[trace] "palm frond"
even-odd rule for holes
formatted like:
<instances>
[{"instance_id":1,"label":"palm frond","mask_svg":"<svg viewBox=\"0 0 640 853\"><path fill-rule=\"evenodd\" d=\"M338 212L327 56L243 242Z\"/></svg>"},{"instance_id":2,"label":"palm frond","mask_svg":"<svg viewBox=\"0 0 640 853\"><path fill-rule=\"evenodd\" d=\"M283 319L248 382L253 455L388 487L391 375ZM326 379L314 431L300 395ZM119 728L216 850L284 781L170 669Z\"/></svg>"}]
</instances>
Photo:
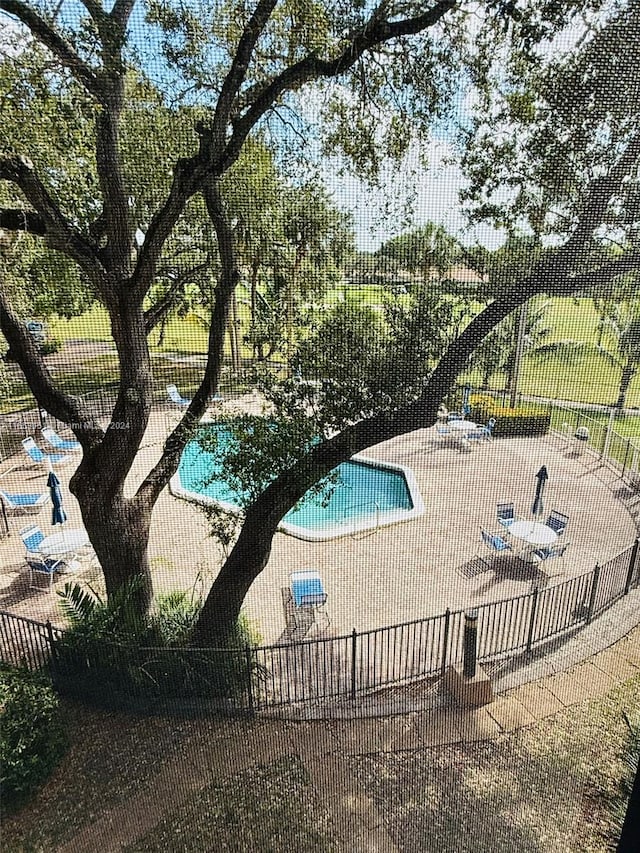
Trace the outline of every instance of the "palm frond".
<instances>
[{"instance_id":1,"label":"palm frond","mask_svg":"<svg viewBox=\"0 0 640 853\"><path fill-rule=\"evenodd\" d=\"M97 608L101 602L92 592L83 588L80 584L67 582L62 590L57 592L61 600L61 606L65 615L73 626L78 626L89 620L95 613Z\"/></svg>"}]
</instances>

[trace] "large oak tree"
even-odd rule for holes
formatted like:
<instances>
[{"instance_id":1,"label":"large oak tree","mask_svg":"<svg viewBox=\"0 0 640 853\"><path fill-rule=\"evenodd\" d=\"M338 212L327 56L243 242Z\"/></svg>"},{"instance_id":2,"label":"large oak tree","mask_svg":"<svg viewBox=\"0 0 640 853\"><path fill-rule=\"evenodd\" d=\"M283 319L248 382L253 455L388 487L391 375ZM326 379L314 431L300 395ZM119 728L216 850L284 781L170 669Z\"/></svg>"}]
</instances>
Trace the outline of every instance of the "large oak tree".
<instances>
[{"instance_id":1,"label":"large oak tree","mask_svg":"<svg viewBox=\"0 0 640 853\"><path fill-rule=\"evenodd\" d=\"M83 447L83 458L70 482L111 594L135 574L146 579L139 605L146 609L152 593L146 550L153 505L176 469L182 451L219 381L228 311L239 277L235 235L220 185L253 134L280 119L271 140L285 147L298 137L315 86L332 146L340 146L362 171L372 170L386 152L400 154L409 140L407 128L413 123L425 129L465 80L486 81L499 44L518 58L513 75L536 58L535 43L553 36L584 3L491 0L484 4L437 0L429 2L297 2L293 0L220 3L200 9L196 4L148 4L147 19L161 36L163 61L157 76L167 104L182 89L194 116L192 140L172 161L161 128L148 127L147 134L156 134L158 157L135 167L148 169L150 183L163 189L145 212L145 239L138 248L135 237L140 221L123 144L123 112L132 104L126 87L131 64L150 61L132 23L136 0L116 0L107 10L100 0L82 0L74 9L21 0L0 0L0 8L39 44L43 56L42 97L50 104L73 95L91 125L92 162L80 166L70 156L65 177L63 156L54 168L26 157L17 142L0 155L0 180L11 188L13 201L0 208L0 228L33 234L49 249L71 259L108 313L120 364L119 389L109 428L95 423L80 399L60 392L24 328L5 283L0 281L0 326L39 404L72 428ZM282 517L315 481L356 451L433 422L438 405L479 341L518 305L536 293L567 294L638 268L640 254L632 247L612 258L599 252L596 237L634 175L640 153L640 129L633 126L638 102L634 95L631 123L616 127L616 142L597 173L576 164L576 183L564 183L563 210L569 219L560 243L501 293L472 321L420 382L414 395L353 416L337 433L324 436L284 469L248 504L242 529L207 598L193 640L197 643L225 642L249 588L268 561L273 536ZM168 241L194 198L203 201L216 236L220 270L210 324L208 356L200 384L183 419L166 440L161 458L130 497L123 488L148 423L152 402L152 375L147 338L157 313L148 301ZM543 125L558 107L552 93L542 93L540 110L534 96L529 97L529 117L540 111ZM478 194L486 177L481 152L469 160ZM596 42L601 22L593 15L586 39ZM476 127L476 136L491 136L491 125ZM525 219L531 212L522 203L518 214ZM158 170L167 178L158 185Z\"/></svg>"}]
</instances>

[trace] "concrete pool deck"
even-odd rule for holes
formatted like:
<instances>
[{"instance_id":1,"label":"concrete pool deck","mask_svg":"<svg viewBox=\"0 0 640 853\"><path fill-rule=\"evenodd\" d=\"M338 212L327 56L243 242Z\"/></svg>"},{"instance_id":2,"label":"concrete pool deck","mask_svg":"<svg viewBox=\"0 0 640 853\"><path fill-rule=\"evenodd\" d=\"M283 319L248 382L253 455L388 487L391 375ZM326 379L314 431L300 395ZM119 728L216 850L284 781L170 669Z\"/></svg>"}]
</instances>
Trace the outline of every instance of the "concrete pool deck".
<instances>
[{"instance_id":1,"label":"concrete pool deck","mask_svg":"<svg viewBox=\"0 0 640 853\"><path fill-rule=\"evenodd\" d=\"M573 443L556 436L532 439L500 439L481 443L465 454L439 440L433 426L368 449L367 456L412 467L425 504L425 515L407 522L326 542L306 542L278 532L268 565L253 585L245 602L247 614L255 622L264 644L278 641L285 629L282 589L288 587L290 572L311 567L320 571L328 596L327 608L333 635L377 628L530 592L534 585L552 584L586 572L631 546L638 532L624 486L616 474L587 452L576 457ZM550 561L546 571L552 578L534 568L512 571L507 561L503 571L487 571L474 576L468 569L471 561L481 550L480 527L496 530L496 501L514 500L518 515L529 516L536 484L535 475L543 464L549 472L544 501L545 510L558 509L571 516L565 539L571 543L564 560ZM153 519L149 552L156 591L211 585L222 559L220 547L208 534L206 521L200 509L165 492L159 499ZM12 535L0 541L0 609L60 624L62 620L55 594L29 588L18 529L33 517L13 520ZM7 491L46 489L46 470L33 467L20 455L2 465L0 482ZM132 474L131 489L158 457L171 414L155 413ZM79 507L66 489L72 466L60 470L70 527L80 525ZM46 532L51 528L48 509L33 518Z\"/></svg>"}]
</instances>

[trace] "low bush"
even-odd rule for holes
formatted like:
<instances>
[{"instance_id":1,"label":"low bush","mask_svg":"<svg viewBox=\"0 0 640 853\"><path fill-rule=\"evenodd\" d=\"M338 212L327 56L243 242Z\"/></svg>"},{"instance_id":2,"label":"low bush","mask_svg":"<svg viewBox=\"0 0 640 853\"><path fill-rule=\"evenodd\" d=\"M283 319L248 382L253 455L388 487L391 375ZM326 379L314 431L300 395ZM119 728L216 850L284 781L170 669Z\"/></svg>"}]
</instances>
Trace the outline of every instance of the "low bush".
<instances>
[{"instance_id":1,"label":"low bush","mask_svg":"<svg viewBox=\"0 0 640 853\"><path fill-rule=\"evenodd\" d=\"M46 780L62 758L67 748L67 738L57 696L45 676L23 670L1 667L0 675L0 809L5 813L15 810Z\"/></svg>"},{"instance_id":2,"label":"low bush","mask_svg":"<svg viewBox=\"0 0 640 853\"><path fill-rule=\"evenodd\" d=\"M551 417L548 409L534 405L521 405L515 408L505 407L497 400L487 395L471 395L470 400L471 412L469 417L477 422L486 423L491 417L497 421L493 433L494 437L516 437L544 435L549 432Z\"/></svg>"},{"instance_id":3,"label":"low bush","mask_svg":"<svg viewBox=\"0 0 640 853\"><path fill-rule=\"evenodd\" d=\"M153 613L146 619L139 616L130 604L137 587L135 582L105 603L76 584L68 584L60 594L71 626L56 644L53 666L54 681L58 689L69 695L108 707L145 711L157 707L165 700L205 699L238 701L243 705L253 681L260 675L260 669L247 649L259 642L244 614L239 618L232 649L195 649L189 647L189 635L200 613L202 599L191 592L175 591L158 597Z\"/></svg>"}]
</instances>

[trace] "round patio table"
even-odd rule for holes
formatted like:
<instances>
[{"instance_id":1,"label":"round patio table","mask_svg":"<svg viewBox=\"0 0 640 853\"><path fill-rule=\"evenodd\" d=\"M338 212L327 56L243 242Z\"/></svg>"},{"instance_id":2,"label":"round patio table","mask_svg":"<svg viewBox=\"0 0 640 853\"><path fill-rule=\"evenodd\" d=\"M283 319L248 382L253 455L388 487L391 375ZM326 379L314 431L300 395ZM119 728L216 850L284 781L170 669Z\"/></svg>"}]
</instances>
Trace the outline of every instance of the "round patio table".
<instances>
[{"instance_id":1,"label":"round patio table","mask_svg":"<svg viewBox=\"0 0 640 853\"><path fill-rule=\"evenodd\" d=\"M458 431L464 433L476 430L477 428L477 424L466 420L454 420L456 419L448 421L447 426L452 430Z\"/></svg>"},{"instance_id":2,"label":"round patio table","mask_svg":"<svg viewBox=\"0 0 640 853\"><path fill-rule=\"evenodd\" d=\"M542 523L522 520L515 521L506 528L509 534L515 538L530 544L547 546L553 544L558 538L557 534L553 529Z\"/></svg>"},{"instance_id":3,"label":"round patio table","mask_svg":"<svg viewBox=\"0 0 640 853\"><path fill-rule=\"evenodd\" d=\"M85 547L89 544L89 537L86 530L78 528L70 528L59 533L53 534L46 537L41 542L38 550L47 557L54 557L72 553Z\"/></svg>"}]
</instances>

